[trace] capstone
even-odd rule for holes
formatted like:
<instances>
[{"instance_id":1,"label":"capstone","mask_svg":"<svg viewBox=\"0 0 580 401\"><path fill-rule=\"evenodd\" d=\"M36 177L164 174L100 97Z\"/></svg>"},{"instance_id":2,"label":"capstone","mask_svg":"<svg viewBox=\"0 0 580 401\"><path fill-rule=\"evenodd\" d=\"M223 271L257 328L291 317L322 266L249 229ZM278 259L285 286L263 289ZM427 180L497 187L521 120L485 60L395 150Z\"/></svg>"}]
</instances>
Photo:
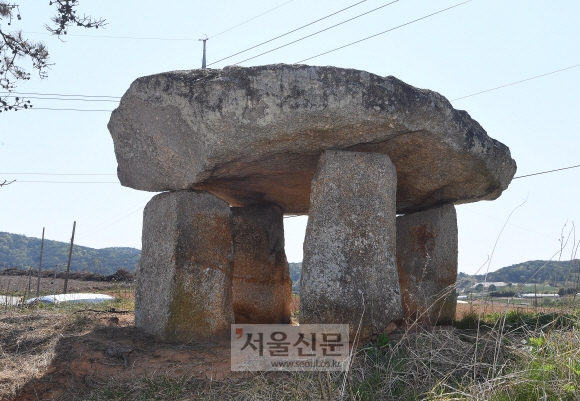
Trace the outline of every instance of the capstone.
<instances>
[{"instance_id":1,"label":"capstone","mask_svg":"<svg viewBox=\"0 0 580 401\"><path fill-rule=\"evenodd\" d=\"M108 127L113 139L118 166L118 176L122 185L141 190L154 191L199 189L208 191L237 207L260 203L272 203L280 206L284 213L307 214L309 209L311 182L321 153L329 149L387 154L397 169L397 213L408 213L447 203L463 203L496 198L506 189L517 169L508 147L489 137L484 129L464 111L454 109L448 100L436 92L411 86L391 76L383 77L363 71L342 68L276 64L256 67L231 66L218 71L211 69L169 72L140 78L133 82L112 114Z\"/></svg>"}]
</instances>

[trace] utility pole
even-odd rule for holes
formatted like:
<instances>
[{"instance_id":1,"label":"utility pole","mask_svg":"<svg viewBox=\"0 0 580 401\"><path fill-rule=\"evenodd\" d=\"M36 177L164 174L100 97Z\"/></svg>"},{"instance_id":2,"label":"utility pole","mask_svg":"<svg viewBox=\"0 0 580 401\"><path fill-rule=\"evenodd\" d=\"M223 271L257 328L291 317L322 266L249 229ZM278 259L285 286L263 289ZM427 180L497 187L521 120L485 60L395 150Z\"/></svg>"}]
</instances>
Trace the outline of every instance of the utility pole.
<instances>
[{"instance_id":1,"label":"utility pole","mask_svg":"<svg viewBox=\"0 0 580 401\"><path fill-rule=\"evenodd\" d=\"M206 38L204 39L200 39L198 40L203 42L203 52L202 65L202 69L205 69L206 67L206 41L210 39L206 37L208 36L206 35L205 34Z\"/></svg>"},{"instance_id":2,"label":"utility pole","mask_svg":"<svg viewBox=\"0 0 580 401\"><path fill-rule=\"evenodd\" d=\"M70 269L71 258L72 254L74 239L76 225L76 221L74 221L73 226L71 241L69 250L69 254L68 258L67 267L65 278L64 287L63 293L66 294L67 292L67 288Z\"/></svg>"},{"instance_id":3,"label":"utility pole","mask_svg":"<svg viewBox=\"0 0 580 401\"><path fill-rule=\"evenodd\" d=\"M41 274L42 262L43 250L44 240L45 228L43 227L42 237L41 244L40 256L38 272L37 285L36 296L38 299L39 295L40 286Z\"/></svg>"}]
</instances>

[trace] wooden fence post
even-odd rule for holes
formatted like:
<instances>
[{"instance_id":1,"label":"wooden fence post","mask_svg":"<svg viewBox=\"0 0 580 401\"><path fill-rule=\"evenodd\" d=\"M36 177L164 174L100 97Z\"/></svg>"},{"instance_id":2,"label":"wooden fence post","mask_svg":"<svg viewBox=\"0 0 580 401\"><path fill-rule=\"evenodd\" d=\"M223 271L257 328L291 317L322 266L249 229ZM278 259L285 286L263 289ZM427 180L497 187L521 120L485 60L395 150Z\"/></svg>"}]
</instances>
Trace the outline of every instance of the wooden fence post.
<instances>
[{"instance_id":1,"label":"wooden fence post","mask_svg":"<svg viewBox=\"0 0 580 401\"><path fill-rule=\"evenodd\" d=\"M67 288L70 269L71 258L72 254L74 239L76 225L76 221L74 221L73 226L71 241L70 246L66 272L64 285L64 289L63 293L66 294L67 292Z\"/></svg>"},{"instance_id":2,"label":"wooden fence post","mask_svg":"<svg viewBox=\"0 0 580 401\"><path fill-rule=\"evenodd\" d=\"M39 296L40 284L41 276L42 260L43 252L44 238L45 232L45 228L43 227L42 237L41 244L40 258L38 272L37 286L36 295L37 299Z\"/></svg>"}]
</instances>

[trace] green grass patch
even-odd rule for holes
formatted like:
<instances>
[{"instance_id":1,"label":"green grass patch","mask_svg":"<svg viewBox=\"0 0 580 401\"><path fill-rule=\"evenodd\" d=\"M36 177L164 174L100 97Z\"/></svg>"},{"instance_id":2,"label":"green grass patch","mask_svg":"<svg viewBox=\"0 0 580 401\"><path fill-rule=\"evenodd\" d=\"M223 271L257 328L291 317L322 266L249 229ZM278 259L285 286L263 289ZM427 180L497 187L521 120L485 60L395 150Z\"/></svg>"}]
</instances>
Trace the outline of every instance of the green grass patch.
<instances>
[{"instance_id":1,"label":"green grass patch","mask_svg":"<svg viewBox=\"0 0 580 401\"><path fill-rule=\"evenodd\" d=\"M493 328L502 327L507 330L528 331L563 329L568 330L578 327L580 321L577 313L561 313L556 311L544 312L536 312L511 310L503 312L479 315L477 312L470 312L464 315L461 319L454 321L453 326L461 330L474 329L481 327Z\"/></svg>"}]
</instances>

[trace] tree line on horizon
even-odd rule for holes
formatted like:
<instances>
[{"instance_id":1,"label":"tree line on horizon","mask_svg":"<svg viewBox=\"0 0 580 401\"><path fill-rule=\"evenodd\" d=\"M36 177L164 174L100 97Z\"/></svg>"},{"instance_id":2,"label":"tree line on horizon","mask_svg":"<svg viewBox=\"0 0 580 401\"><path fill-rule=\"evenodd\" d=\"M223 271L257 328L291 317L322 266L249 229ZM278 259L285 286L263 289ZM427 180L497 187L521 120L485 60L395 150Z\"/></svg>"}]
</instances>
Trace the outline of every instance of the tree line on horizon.
<instances>
[{"instance_id":1,"label":"tree line on horizon","mask_svg":"<svg viewBox=\"0 0 580 401\"><path fill-rule=\"evenodd\" d=\"M537 260L520 263L504 267L493 272L488 273L487 280L485 275L474 275L478 282L482 282L485 280L489 282L522 283L538 284L543 283L553 285L559 283L576 283L580 278L580 268L579 264L580 260L576 259L564 261L547 261Z\"/></svg>"},{"instance_id":2,"label":"tree line on horizon","mask_svg":"<svg viewBox=\"0 0 580 401\"><path fill-rule=\"evenodd\" d=\"M551 284L568 282L568 287L580 279L580 260L569 261L528 261L501 268L487 275L487 282L526 283L542 283ZM111 275L121 268L133 273L140 258L141 250L127 247L116 247L97 249L74 244L71 262L71 272L90 272L103 275ZM4 232L0 232L0 268L17 268L21 269L38 268L40 253L41 240L37 238ZM43 269L53 270L59 264L59 270L66 269L69 247L69 243L45 239L43 255ZM293 292L299 292L302 263L289 263L291 277L293 285ZM484 275L468 275L464 273L459 273L458 282L467 278L481 282L486 279Z\"/></svg>"},{"instance_id":3,"label":"tree line on horizon","mask_svg":"<svg viewBox=\"0 0 580 401\"><path fill-rule=\"evenodd\" d=\"M120 247L97 249L78 245L74 245L71 261L71 272L89 272L104 275L113 274L121 268L133 272L140 258L141 250L127 247ZM41 243L41 239L22 235L0 232L0 268L38 269L39 264ZM70 244L63 242L44 239L42 269L53 270L58 266L58 271L65 271L67 262Z\"/></svg>"}]
</instances>

